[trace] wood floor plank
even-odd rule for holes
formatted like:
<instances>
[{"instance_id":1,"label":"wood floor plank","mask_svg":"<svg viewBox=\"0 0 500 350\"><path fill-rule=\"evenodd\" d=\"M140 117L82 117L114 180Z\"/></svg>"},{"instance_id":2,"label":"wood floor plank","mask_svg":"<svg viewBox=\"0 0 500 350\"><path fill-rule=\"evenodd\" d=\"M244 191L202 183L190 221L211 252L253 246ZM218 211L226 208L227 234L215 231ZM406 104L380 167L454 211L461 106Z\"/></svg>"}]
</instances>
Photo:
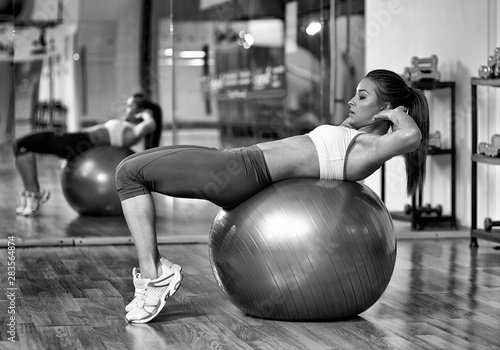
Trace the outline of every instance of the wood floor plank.
<instances>
[{"instance_id":1,"label":"wood floor plank","mask_svg":"<svg viewBox=\"0 0 500 350\"><path fill-rule=\"evenodd\" d=\"M130 348L131 341L126 331L127 321L122 317L108 317L100 322L92 322L94 331L101 340L105 345L107 349L126 349Z\"/></svg>"},{"instance_id":2,"label":"wood floor plank","mask_svg":"<svg viewBox=\"0 0 500 350\"><path fill-rule=\"evenodd\" d=\"M45 347L56 350L59 349L84 349L79 339L75 336L71 330L71 327L65 326L52 326L50 327L43 327L39 328L39 335Z\"/></svg>"},{"instance_id":3,"label":"wood floor plank","mask_svg":"<svg viewBox=\"0 0 500 350\"><path fill-rule=\"evenodd\" d=\"M45 349L47 344L44 344L40 336L39 331L36 326L32 323L20 323L17 329L18 333L18 340L14 344L19 347L16 349ZM2 349L4 347L0 347Z\"/></svg>"},{"instance_id":4,"label":"wood floor plank","mask_svg":"<svg viewBox=\"0 0 500 350\"><path fill-rule=\"evenodd\" d=\"M234 333L229 332L222 327L219 327L202 316L201 316L192 322L185 323L183 326L175 336L177 342L186 344L192 349L215 349L222 348L238 350L250 350L251 348L248 344L240 341Z\"/></svg>"},{"instance_id":5,"label":"wood floor plank","mask_svg":"<svg viewBox=\"0 0 500 350\"><path fill-rule=\"evenodd\" d=\"M190 348L184 344L176 344L170 335L175 333L179 324L127 324L125 327L125 331L130 345L125 348L139 350L153 349L164 350L189 350Z\"/></svg>"},{"instance_id":6,"label":"wood floor plank","mask_svg":"<svg viewBox=\"0 0 500 350\"><path fill-rule=\"evenodd\" d=\"M96 332L94 328L89 326L79 326L75 327L71 327L71 330L74 335L79 341L82 345L84 349L95 350L102 350L111 348L106 346L100 337Z\"/></svg>"}]
</instances>

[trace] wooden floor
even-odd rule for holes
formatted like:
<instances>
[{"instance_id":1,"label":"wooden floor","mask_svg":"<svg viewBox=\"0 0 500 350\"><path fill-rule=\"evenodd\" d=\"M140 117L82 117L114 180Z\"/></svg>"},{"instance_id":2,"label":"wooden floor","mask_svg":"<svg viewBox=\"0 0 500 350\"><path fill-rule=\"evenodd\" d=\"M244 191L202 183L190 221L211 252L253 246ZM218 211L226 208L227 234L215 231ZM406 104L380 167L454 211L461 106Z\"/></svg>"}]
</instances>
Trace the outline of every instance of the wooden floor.
<instances>
[{"instance_id":1,"label":"wooden floor","mask_svg":"<svg viewBox=\"0 0 500 350\"><path fill-rule=\"evenodd\" d=\"M143 325L127 324L123 306L133 298L131 269L137 264L134 246L130 244L129 232L122 218L104 218L82 217L69 207L61 192L59 183L60 161L52 158L41 159L40 174L42 185L52 191L52 197L41 215L31 220L13 215L20 183L15 173L11 153L0 149L0 239L3 245L0 249L0 270L2 293L0 297L0 349L278 349L500 349L500 250L494 250L496 244L480 241L480 248L468 248L469 238L399 239L396 269L386 291L374 306L354 319L340 322L289 322L262 320L245 315L228 301L214 279L208 259L208 228L217 209L208 203L160 198L158 202L160 240L167 243L160 246L160 253L184 267L185 277L182 287L153 322ZM15 256L15 282L9 286L8 272L9 252ZM10 311L15 310L14 342L9 341L10 336ZM6 249L11 236L16 238L16 251ZM398 225L397 236L401 237L404 226ZM192 244L173 244L177 242L192 242Z\"/></svg>"},{"instance_id":2,"label":"wooden floor","mask_svg":"<svg viewBox=\"0 0 500 350\"><path fill-rule=\"evenodd\" d=\"M16 275L14 304L7 297L8 292L0 295L0 327L0 349L271 349L499 349L500 340L500 251L492 249L493 244L482 242L480 248L469 249L467 240L459 239L443 240L405 240L398 243L398 254L395 272L386 291L374 306L354 319L340 322L288 322L263 320L247 316L230 304L217 285L210 269L207 246L203 244L181 245L161 245L161 254L184 266L185 280L179 292L168 300L166 306L156 319L145 325L126 324L124 306L133 296L131 269L137 264L133 246L92 246L16 248ZM15 343L9 342L7 308L14 305L16 311ZM0 268L2 272L2 288L6 289L7 249L0 251Z\"/></svg>"}]
</instances>

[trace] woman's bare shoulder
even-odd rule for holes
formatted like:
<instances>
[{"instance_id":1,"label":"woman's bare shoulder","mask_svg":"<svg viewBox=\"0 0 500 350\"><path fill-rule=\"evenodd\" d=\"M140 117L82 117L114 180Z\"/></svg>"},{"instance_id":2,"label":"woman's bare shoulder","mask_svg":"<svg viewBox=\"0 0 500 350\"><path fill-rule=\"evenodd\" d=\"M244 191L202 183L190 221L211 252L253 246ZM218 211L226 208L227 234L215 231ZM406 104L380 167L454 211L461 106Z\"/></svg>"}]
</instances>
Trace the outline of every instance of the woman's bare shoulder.
<instances>
[{"instance_id":1,"label":"woman's bare shoulder","mask_svg":"<svg viewBox=\"0 0 500 350\"><path fill-rule=\"evenodd\" d=\"M386 159L385 158L376 147L376 142L382 136L368 133L362 133L356 138L351 146L346 162L346 175L348 180L355 181L363 180L379 169Z\"/></svg>"},{"instance_id":2,"label":"woman's bare shoulder","mask_svg":"<svg viewBox=\"0 0 500 350\"><path fill-rule=\"evenodd\" d=\"M383 135L364 133L358 136L354 142L349 152L347 163L348 178L351 180L359 180L365 178L381 167L388 160L396 156L402 155L414 149L415 142L411 137L406 138L402 137L394 132L390 132Z\"/></svg>"}]
</instances>

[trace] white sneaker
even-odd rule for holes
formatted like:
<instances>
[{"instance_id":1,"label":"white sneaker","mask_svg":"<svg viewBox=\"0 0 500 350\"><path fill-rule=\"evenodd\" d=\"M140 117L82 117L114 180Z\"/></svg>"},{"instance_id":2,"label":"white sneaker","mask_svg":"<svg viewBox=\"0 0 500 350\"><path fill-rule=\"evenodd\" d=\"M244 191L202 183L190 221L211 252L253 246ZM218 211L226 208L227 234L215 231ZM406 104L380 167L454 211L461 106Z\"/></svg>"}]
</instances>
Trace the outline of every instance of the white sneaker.
<instances>
[{"instance_id":1,"label":"white sneaker","mask_svg":"<svg viewBox=\"0 0 500 350\"><path fill-rule=\"evenodd\" d=\"M149 279L141 279L140 272L139 268L134 267L132 273L133 277L133 281L135 289L134 298L129 304L125 306L125 310L127 313L136 308L139 307L146 291L146 287ZM160 258L160 262L168 267L174 271L181 273L182 267L176 264L174 264L168 260L162 257Z\"/></svg>"},{"instance_id":2,"label":"white sneaker","mask_svg":"<svg viewBox=\"0 0 500 350\"><path fill-rule=\"evenodd\" d=\"M20 204L15 210L16 215L22 215L22 212L25 210L26 206L26 199L27 191L23 191L19 193L20 197Z\"/></svg>"},{"instance_id":3,"label":"white sneaker","mask_svg":"<svg viewBox=\"0 0 500 350\"><path fill-rule=\"evenodd\" d=\"M182 282L182 275L180 271L174 270L164 265L162 267L162 275L155 279L146 279L145 284L144 291L139 294L136 301L136 307L134 308L126 314L126 318L129 322L136 323L144 323L148 322L158 315L165 305L167 298L175 294Z\"/></svg>"},{"instance_id":4,"label":"white sneaker","mask_svg":"<svg viewBox=\"0 0 500 350\"><path fill-rule=\"evenodd\" d=\"M31 217L35 216L39 214L44 204L50 197L50 192L43 190L37 193L32 191L26 191L26 205L24 210L19 214L27 217Z\"/></svg>"}]
</instances>

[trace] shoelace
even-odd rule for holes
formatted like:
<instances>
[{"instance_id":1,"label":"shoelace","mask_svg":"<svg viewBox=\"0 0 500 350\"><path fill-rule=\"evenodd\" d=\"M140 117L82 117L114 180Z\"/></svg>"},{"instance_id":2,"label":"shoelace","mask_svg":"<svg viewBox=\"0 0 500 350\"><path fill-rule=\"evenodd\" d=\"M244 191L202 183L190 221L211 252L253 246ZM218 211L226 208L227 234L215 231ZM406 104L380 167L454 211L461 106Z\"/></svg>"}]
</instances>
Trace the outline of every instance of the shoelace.
<instances>
[{"instance_id":1,"label":"shoelace","mask_svg":"<svg viewBox=\"0 0 500 350\"><path fill-rule=\"evenodd\" d=\"M22 192L21 195L20 204L18 208L23 208L23 210L26 206L26 201L27 201L25 192Z\"/></svg>"},{"instance_id":2,"label":"shoelace","mask_svg":"<svg viewBox=\"0 0 500 350\"><path fill-rule=\"evenodd\" d=\"M32 210L36 209L38 205L38 203L35 197L27 196L26 201L26 207Z\"/></svg>"},{"instance_id":3,"label":"shoelace","mask_svg":"<svg viewBox=\"0 0 500 350\"><path fill-rule=\"evenodd\" d=\"M132 300L132 304L136 307L142 307L144 304L146 296L146 288L141 288L143 289L136 289L133 301Z\"/></svg>"}]
</instances>

